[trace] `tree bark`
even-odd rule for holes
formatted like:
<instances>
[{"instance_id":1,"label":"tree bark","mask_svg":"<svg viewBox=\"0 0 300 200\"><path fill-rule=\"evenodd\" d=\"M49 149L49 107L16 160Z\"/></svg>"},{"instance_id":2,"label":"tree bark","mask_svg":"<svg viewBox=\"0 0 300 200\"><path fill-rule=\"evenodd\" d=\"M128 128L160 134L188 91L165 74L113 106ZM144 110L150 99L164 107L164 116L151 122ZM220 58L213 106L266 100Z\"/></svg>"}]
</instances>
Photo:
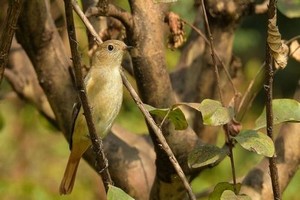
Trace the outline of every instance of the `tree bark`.
<instances>
[{"instance_id":1,"label":"tree bark","mask_svg":"<svg viewBox=\"0 0 300 200\"><path fill-rule=\"evenodd\" d=\"M133 26L132 35L128 35L129 44L136 48L131 53L134 71L134 75L136 80L139 92L143 102L159 108L167 108L171 106L176 102L165 60L165 55L164 34L165 26L163 22L165 14L168 8L162 4L156 4L151 0L144 1L139 0L135 1L129 1L131 8L133 20ZM182 183L174 177L176 177L175 171L164 151L160 148L159 144L151 129L149 131L154 144L156 155L156 170L157 174L155 180L151 195L151 199L167 199L170 197L163 195L168 195L180 197L185 196L185 192ZM162 132L184 171L187 175L191 172L187 164L187 155L195 146L199 141L194 132L190 129L183 131L175 131L174 126L167 122L162 128ZM177 189L168 190L169 194L166 193L166 185L181 189ZM161 119L155 118L157 124L160 124Z\"/></svg>"},{"instance_id":2,"label":"tree bark","mask_svg":"<svg viewBox=\"0 0 300 200\"><path fill-rule=\"evenodd\" d=\"M39 82L45 93L52 108L59 126L65 135L70 134L71 130L71 123L64 123L67 122L71 122L72 110L73 104L77 101L77 96L71 80L70 71L71 64L70 63L63 47L63 44L57 31L49 11L49 5L48 1L27 1L24 2L24 8L19 21L19 28L17 31L17 38L24 48L32 63L38 77Z\"/></svg>"}]
</instances>

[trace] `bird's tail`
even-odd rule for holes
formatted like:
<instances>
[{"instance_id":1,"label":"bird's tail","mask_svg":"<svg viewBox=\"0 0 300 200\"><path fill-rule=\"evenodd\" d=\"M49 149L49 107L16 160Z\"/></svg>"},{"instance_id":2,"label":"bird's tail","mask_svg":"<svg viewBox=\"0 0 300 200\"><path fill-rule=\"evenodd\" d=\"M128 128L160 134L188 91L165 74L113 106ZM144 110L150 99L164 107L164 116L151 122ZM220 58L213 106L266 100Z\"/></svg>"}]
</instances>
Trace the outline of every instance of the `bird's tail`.
<instances>
[{"instance_id":1,"label":"bird's tail","mask_svg":"<svg viewBox=\"0 0 300 200\"><path fill-rule=\"evenodd\" d=\"M60 195L64 195L69 194L71 193L73 188L76 176L77 169L80 161L80 157L79 159L72 159L72 152L71 154L68 161L63 178L60 185L59 190Z\"/></svg>"}]
</instances>

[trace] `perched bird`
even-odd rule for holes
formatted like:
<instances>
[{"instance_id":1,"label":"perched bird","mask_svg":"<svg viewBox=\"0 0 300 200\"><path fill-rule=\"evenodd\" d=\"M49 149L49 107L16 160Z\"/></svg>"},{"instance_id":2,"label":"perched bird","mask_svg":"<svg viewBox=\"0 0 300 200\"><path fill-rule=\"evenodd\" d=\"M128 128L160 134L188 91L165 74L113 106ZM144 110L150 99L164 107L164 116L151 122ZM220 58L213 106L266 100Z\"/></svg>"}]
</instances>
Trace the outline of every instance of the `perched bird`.
<instances>
[{"instance_id":1,"label":"perched bird","mask_svg":"<svg viewBox=\"0 0 300 200\"><path fill-rule=\"evenodd\" d=\"M123 95L123 86L120 72L121 68L121 63L126 50L129 48L126 44L121 41L115 40L108 40L101 44L92 56L92 65L84 81L87 97L91 108L92 116L98 136L102 138L106 135L109 130L121 107ZM81 158L85 151L91 146L91 142L87 126L82 107L79 112L75 121L71 143L70 141L71 152L59 190L60 194L67 194L71 193L74 183L78 166Z\"/></svg>"}]
</instances>

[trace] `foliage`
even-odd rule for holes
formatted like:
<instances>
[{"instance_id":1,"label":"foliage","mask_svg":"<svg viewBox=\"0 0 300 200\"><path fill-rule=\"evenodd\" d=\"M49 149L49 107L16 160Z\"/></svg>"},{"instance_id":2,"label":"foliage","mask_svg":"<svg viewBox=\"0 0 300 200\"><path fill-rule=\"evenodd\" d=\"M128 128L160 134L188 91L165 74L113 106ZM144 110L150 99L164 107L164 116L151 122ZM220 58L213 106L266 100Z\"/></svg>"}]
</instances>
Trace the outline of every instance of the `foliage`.
<instances>
[{"instance_id":1,"label":"foliage","mask_svg":"<svg viewBox=\"0 0 300 200\"><path fill-rule=\"evenodd\" d=\"M222 199L223 195L225 191L233 191L235 190L234 185L227 182L221 182L219 183L215 186L213 191L209 196L209 200L217 200ZM242 184L238 184L237 191L238 192L239 192L241 185ZM226 200L226 197L225 198Z\"/></svg>"},{"instance_id":2,"label":"foliage","mask_svg":"<svg viewBox=\"0 0 300 200\"><path fill-rule=\"evenodd\" d=\"M285 122L300 122L300 104L298 101L291 99L277 99L273 100L273 109L274 125L276 125ZM255 130L257 130L265 127L266 125L266 120L265 118L266 114L266 110L264 109L262 113L256 121L255 124Z\"/></svg>"},{"instance_id":3,"label":"foliage","mask_svg":"<svg viewBox=\"0 0 300 200\"><path fill-rule=\"evenodd\" d=\"M208 165L212 165L221 160L229 153L224 149L222 149L214 145L211 145L207 144L205 145L201 145L197 147L189 154L188 159L188 163L191 168L198 168L203 167Z\"/></svg>"},{"instance_id":4,"label":"foliage","mask_svg":"<svg viewBox=\"0 0 300 200\"><path fill-rule=\"evenodd\" d=\"M222 194L220 198L220 200L251 200L251 197L250 197L246 195L236 195L233 191L229 190L225 190Z\"/></svg>"},{"instance_id":5,"label":"foliage","mask_svg":"<svg viewBox=\"0 0 300 200\"><path fill-rule=\"evenodd\" d=\"M222 106L220 102L215 100L210 99L206 99L199 103L177 103L170 108L171 109L163 108L164 109L159 108L155 108L151 106L147 105L146 106L146 107L151 114L159 116L163 118L166 118L173 122L177 130L182 130L187 128L188 124L183 112L179 107L182 106L186 106L190 108L194 109L200 112L202 116L203 122L204 125L217 126L223 125L227 123L231 120L233 116L233 112L231 108L227 108Z\"/></svg>"},{"instance_id":6,"label":"foliage","mask_svg":"<svg viewBox=\"0 0 300 200\"><path fill-rule=\"evenodd\" d=\"M253 130L243 130L236 136L234 138L241 146L247 150L252 151L256 153L267 157L271 157L274 155L275 149L273 141L265 134L260 132L257 132Z\"/></svg>"},{"instance_id":7,"label":"foliage","mask_svg":"<svg viewBox=\"0 0 300 200\"><path fill-rule=\"evenodd\" d=\"M127 194L122 190L119 188L112 185L109 185L109 189L107 195L107 199L110 200L135 200Z\"/></svg>"}]
</instances>

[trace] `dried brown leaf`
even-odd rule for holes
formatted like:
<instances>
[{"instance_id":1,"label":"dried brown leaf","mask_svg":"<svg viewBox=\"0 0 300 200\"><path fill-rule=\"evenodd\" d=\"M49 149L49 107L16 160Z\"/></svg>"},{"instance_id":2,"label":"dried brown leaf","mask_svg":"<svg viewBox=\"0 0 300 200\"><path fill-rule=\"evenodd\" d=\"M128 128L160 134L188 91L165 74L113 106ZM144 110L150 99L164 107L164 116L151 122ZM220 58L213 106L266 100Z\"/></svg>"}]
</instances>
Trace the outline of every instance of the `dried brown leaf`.
<instances>
[{"instance_id":1,"label":"dried brown leaf","mask_svg":"<svg viewBox=\"0 0 300 200\"><path fill-rule=\"evenodd\" d=\"M268 29L268 34L267 41L273 57L275 61L275 66L277 69L280 68L282 69L286 67L287 63L289 49L287 45L281 39L281 35L277 26L276 25L276 15L271 19L269 20Z\"/></svg>"},{"instance_id":2,"label":"dried brown leaf","mask_svg":"<svg viewBox=\"0 0 300 200\"><path fill-rule=\"evenodd\" d=\"M168 47L172 49L175 49L181 46L182 46L185 41L185 33L183 27L184 29L184 24L183 22L178 15L172 12L169 12L166 16L165 21L169 26L170 30L170 34L168 38Z\"/></svg>"}]
</instances>

